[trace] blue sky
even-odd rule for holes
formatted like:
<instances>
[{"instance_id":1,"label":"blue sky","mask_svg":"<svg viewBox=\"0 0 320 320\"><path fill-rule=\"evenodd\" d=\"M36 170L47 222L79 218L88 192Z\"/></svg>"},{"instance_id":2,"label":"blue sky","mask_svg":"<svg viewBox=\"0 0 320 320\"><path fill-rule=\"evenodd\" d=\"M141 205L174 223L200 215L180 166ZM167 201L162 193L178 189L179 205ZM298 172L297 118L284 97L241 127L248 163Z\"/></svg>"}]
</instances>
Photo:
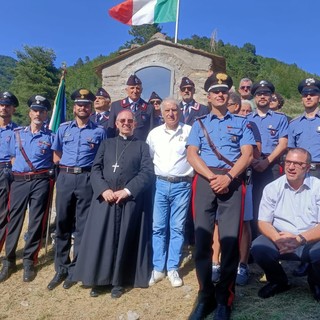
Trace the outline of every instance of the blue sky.
<instances>
[{"instance_id":1,"label":"blue sky","mask_svg":"<svg viewBox=\"0 0 320 320\"><path fill-rule=\"evenodd\" d=\"M270 0L266 1L252 0L241 1L191 0L180 0L180 14L178 38L190 37L194 34L210 37L213 31L217 30L218 40L242 47L246 42L255 45L257 54L265 57L274 58L289 64L294 64L306 71L320 75L320 44L319 27L320 1L314 0ZM106 55L114 51L132 37L128 34L130 27L120 23L108 16L108 9L123 1L121 0L19 0L2 1L1 8L1 27L0 32L1 40L0 54L15 57L14 51L22 49L22 45L41 46L53 49L57 56L56 65L60 66L64 60L69 66L74 64L80 56L83 60L87 56L92 59L101 54ZM173 37L175 27L174 23L163 24L163 31Z\"/></svg>"}]
</instances>

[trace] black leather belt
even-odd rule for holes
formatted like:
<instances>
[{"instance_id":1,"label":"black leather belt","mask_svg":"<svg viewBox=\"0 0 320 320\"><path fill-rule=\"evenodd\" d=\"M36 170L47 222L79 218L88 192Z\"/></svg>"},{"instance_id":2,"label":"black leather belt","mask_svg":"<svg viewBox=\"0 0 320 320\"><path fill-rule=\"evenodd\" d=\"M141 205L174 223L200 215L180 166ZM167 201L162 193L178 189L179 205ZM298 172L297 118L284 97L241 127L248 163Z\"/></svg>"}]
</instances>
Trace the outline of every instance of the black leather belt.
<instances>
[{"instance_id":1,"label":"black leather belt","mask_svg":"<svg viewBox=\"0 0 320 320\"><path fill-rule=\"evenodd\" d=\"M39 171L33 172L19 173L13 172L13 177L14 181L29 181L37 179L48 179L49 177L49 170L41 170Z\"/></svg>"},{"instance_id":2,"label":"black leather belt","mask_svg":"<svg viewBox=\"0 0 320 320\"><path fill-rule=\"evenodd\" d=\"M80 174L85 172L89 172L91 171L91 167L75 167L63 166L59 166L59 171L71 174Z\"/></svg>"},{"instance_id":3,"label":"black leather belt","mask_svg":"<svg viewBox=\"0 0 320 320\"><path fill-rule=\"evenodd\" d=\"M0 169L9 168L13 167L12 166L11 162L0 162Z\"/></svg>"},{"instance_id":4,"label":"black leather belt","mask_svg":"<svg viewBox=\"0 0 320 320\"><path fill-rule=\"evenodd\" d=\"M173 177L167 176L169 177L161 176L157 176L157 178L162 180L167 181L171 183L188 182L192 183L192 177L187 176L183 177Z\"/></svg>"}]
</instances>

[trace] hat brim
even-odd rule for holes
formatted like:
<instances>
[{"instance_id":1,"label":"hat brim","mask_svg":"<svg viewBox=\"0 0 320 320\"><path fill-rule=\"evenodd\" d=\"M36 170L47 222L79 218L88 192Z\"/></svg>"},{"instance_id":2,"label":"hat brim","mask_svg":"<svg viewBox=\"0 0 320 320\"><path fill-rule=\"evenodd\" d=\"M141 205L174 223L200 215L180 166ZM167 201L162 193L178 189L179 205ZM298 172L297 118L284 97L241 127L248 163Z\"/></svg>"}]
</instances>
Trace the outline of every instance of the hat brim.
<instances>
[{"instance_id":1,"label":"hat brim","mask_svg":"<svg viewBox=\"0 0 320 320\"><path fill-rule=\"evenodd\" d=\"M77 104L79 103L84 104L92 104L93 102L93 101L85 99L77 99L73 101Z\"/></svg>"},{"instance_id":2,"label":"hat brim","mask_svg":"<svg viewBox=\"0 0 320 320\"><path fill-rule=\"evenodd\" d=\"M0 104L8 106L11 106L9 105L15 106L11 101L5 100L0 100Z\"/></svg>"},{"instance_id":3,"label":"hat brim","mask_svg":"<svg viewBox=\"0 0 320 320\"><path fill-rule=\"evenodd\" d=\"M257 93L261 93L272 94L272 92L269 88L265 87L260 87L256 89L254 93L255 96Z\"/></svg>"},{"instance_id":4,"label":"hat brim","mask_svg":"<svg viewBox=\"0 0 320 320\"><path fill-rule=\"evenodd\" d=\"M210 86L207 91L208 92L216 91L217 90L222 89L226 91L226 92L229 91L229 88L227 84L217 84Z\"/></svg>"},{"instance_id":5,"label":"hat brim","mask_svg":"<svg viewBox=\"0 0 320 320\"><path fill-rule=\"evenodd\" d=\"M301 94L307 94L305 93L314 94L318 94L320 93L320 89L316 87L306 87L302 89Z\"/></svg>"},{"instance_id":6,"label":"hat brim","mask_svg":"<svg viewBox=\"0 0 320 320\"><path fill-rule=\"evenodd\" d=\"M37 111L44 111L42 110L47 111L49 110L44 106L36 105L32 105L31 104L30 109Z\"/></svg>"}]
</instances>

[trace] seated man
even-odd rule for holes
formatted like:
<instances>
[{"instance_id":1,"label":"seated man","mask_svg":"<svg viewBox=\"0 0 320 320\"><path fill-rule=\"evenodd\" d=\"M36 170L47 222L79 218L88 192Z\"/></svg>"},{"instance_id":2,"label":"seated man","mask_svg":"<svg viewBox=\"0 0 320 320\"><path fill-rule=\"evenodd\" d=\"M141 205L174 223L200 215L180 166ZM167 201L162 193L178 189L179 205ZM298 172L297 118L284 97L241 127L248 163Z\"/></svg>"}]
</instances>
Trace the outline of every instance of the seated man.
<instances>
[{"instance_id":1,"label":"seated man","mask_svg":"<svg viewBox=\"0 0 320 320\"><path fill-rule=\"evenodd\" d=\"M267 298L290 289L287 276L278 260L294 260L311 263L308 269L308 282L315 300L320 302L320 191L320 180L307 174L310 168L311 156L309 152L301 148L295 148L289 150L285 159L285 174L265 187L260 205L259 212L258 224L261 234L253 243L251 251L255 261L265 272L268 283L258 291L258 295L262 298Z\"/></svg>"}]
</instances>

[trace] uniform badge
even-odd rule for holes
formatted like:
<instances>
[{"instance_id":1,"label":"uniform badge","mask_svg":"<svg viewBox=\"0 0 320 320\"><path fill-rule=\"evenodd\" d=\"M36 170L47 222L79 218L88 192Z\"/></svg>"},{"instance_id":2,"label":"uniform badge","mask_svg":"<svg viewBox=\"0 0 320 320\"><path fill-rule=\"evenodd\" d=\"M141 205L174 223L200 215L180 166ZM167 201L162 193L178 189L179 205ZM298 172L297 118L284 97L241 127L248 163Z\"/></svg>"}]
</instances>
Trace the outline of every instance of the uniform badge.
<instances>
[{"instance_id":1,"label":"uniform badge","mask_svg":"<svg viewBox=\"0 0 320 320\"><path fill-rule=\"evenodd\" d=\"M235 143L238 142L238 137L236 136L231 136L231 141Z\"/></svg>"},{"instance_id":2,"label":"uniform badge","mask_svg":"<svg viewBox=\"0 0 320 320\"><path fill-rule=\"evenodd\" d=\"M317 133L320 133L320 126L318 126L316 130Z\"/></svg>"}]
</instances>

